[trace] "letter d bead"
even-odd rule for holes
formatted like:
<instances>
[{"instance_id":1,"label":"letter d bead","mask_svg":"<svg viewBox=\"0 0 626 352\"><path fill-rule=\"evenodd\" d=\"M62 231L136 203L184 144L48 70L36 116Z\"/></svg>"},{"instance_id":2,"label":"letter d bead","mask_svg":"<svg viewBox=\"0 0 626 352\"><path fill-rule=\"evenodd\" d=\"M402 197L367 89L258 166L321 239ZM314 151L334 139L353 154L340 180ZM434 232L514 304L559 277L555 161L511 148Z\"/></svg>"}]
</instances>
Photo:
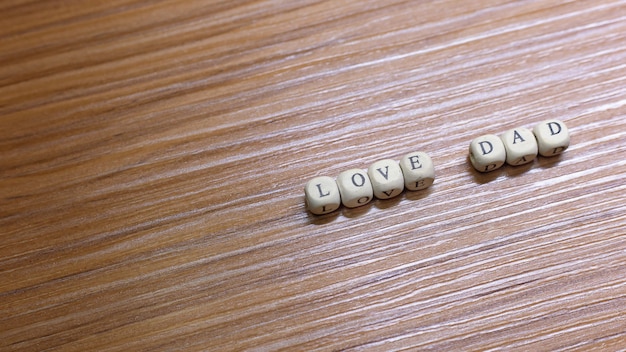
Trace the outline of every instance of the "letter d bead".
<instances>
[{"instance_id":1,"label":"letter d bead","mask_svg":"<svg viewBox=\"0 0 626 352\"><path fill-rule=\"evenodd\" d=\"M538 151L540 155L547 157L557 155L561 153L569 147L570 141L570 137L568 128L562 121L556 120L546 120L536 125L533 129L533 134L535 135L538 145Z\"/></svg>"},{"instance_id":2,"label":"letter d bead","mask_svg":"<svg viewBox=\"0 0 626 352\"><path fill-rule=\"evenodd\" d=\"M492 134L487 134L474 139L470 144L469 149L469 157L472 165L478 172L487 172L495 170L501 167L504 163L506 159L506 149L501 139L497 136Z\"/></svg>"}]
</instances>

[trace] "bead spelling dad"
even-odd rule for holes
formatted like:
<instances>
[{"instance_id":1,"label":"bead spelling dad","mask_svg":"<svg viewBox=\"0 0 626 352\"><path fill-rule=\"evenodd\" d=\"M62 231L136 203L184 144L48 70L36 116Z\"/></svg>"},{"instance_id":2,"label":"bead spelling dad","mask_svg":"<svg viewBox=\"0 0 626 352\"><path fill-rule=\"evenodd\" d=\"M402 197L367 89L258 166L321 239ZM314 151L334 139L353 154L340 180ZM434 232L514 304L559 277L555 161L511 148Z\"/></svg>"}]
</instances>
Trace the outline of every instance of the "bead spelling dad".
<instances>
[{"instance_id":1,"label":"bead spelling dad","mask_svg":"<svg viewBox=\"0 0 626 352\"><path fill-rule=\"evenodd\" d=\"M481 172L488 172L498 169L505 163L515 166L532 162L538 154L547 157L558 155L567 149L570 143L570 136L567 126L560 120L546 120L536 125L532 131L525 128L517 128L509 130L498 136L492 134L484 135L474 139L469 145L469 159L474 168Z\"/></svg>"}]
</instances>

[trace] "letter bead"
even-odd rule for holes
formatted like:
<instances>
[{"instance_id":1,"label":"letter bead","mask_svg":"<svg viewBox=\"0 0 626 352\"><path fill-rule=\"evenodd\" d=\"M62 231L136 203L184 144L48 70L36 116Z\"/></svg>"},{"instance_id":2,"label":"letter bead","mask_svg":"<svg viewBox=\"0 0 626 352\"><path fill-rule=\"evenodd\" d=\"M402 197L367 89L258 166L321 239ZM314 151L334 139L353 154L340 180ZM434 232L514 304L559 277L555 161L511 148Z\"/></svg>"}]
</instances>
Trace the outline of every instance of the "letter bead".
<instances>
[{"instance_id":1,"label":"letter bead","mask_svg":"<svg viewBox=\"0 0 626 352\"><path fill-rule=\"evenodd\" d=\"M429 155L423 152L415 152L407 154L401 158L399 164L402 170L406 189L413 191L424 189L433 184L435 176L434 166L432 160Z\"/></svg>"},{"instance_id":2,"label":"letter bead","mask_svg":"<svg viewBox=\"0 0 626 352\"><path fill-rule=\"evenodd\" d=\"M308 181L305 186L305 193L307 208L311 213L318 215L329 213L339 208L341 202L339 189L335 180L327 176L319 176L321 177L316 177Z\"/></svg>"},{"instance_id":3,"label":"letter bead","mask_svg":"<svg viewBox=\"0 0 626 352\"><path fill-rule=\"evenodd\" d=\"M570 137L568 129L562 121L556 120L547 120L538 124L533 128L533 132L536 138L538 145L538 151L540 155L547 157L557 155L561 153L569 147L570 141Z\"/></svg>"},{"instance_id":4,"label":"letter bead","mask_svg":"<svg viewBox=\"0 0 626 352\"><path fill-rule=\"evenodd\" d=\"M477 171L482 172L487 172L495 170L501 167L506 160L506 149L501 139L497 136L492 134L487 134L474 139L470 144L469 153L470 162Z\"/></svg>"},{"instance_id":5,"label":"letter bead","mask_svg":"<svg viewBox=\"0 0 626 352\"><path fill-rule=\"evenodd\" d=\"M518 128L510 130L503 133L500 137L506 149L506 161L508 164L513 166L525 164L533 161L537 155L538 151L538 146L534 134L529 130L525 128Z\"/></svg>"},{"instance_id":6,"label":"letter bead","mask_svg":"<svg viewBox=\"0 0 626 352\"><path fill-rule=\"evenodd\" d=\"M341 197L342 204L346 207L352 208L364 205L370 202L373 197L373 188L369 176L365 171L358 169L349 169L351 170L344 171L339 174L337 178L337 183Z\"/></svg>"},{"instance_id":7,"label":"letter bead","mask_svg":"<svg viewBox=\"0 0 626 352\"><path fill-rule=\"evenodd\" d=\"M404 190L404 180L401 168L398 163L390 159L384 159L386 160L381 160L374 163L368 168L368 172L372 185L374 196L380 199L388 199L398 195Z\"/></svg>"}]
</instances>

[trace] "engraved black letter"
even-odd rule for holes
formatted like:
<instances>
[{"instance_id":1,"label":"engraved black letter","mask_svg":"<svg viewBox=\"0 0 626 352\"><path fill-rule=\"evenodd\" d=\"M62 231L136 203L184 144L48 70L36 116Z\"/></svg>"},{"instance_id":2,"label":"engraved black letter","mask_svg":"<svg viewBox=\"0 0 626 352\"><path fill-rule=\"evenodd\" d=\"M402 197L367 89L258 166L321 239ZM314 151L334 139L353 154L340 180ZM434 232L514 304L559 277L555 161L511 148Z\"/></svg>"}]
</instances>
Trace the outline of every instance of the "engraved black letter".
<instances>
[{"instance_id":1,"label":"engraved black letter","mask_svg":"<svg viewBox=\"0 0 626 352\"><path fill-rule=\"evenodd\" d=\"M524 156L520 158L513 162L513 165L516 165L527 162L526 157L527 156Z\"/></svg>"},{"instance_id":2,"label":"engraved black letter","mask_svg":"<svg viewBox=\"0 0 626 352\"><path fill-rule=\"evenodd\" d=\"M480 146L482 150L484 156L485 155L490 153L493 151L493 147L491 143L488 141L483 141L478 143ZM483 143L487 144L489 146L489 150L486 150L483 144Z\"/></svg>"},{"instance_id":3,"label":"engraved black letter","mask_svg":"<svg viewBox=\"0 0 626 352\"><path fill-rule=\"evenodd\" d=\"M419 157L417 156L411 156L409 159L409 160L411 163L412 170L423 168L422 167L421 163L420 165ZM419 166L416 166L417 165Z\"/></svg>"},{"instance_id":4,"label":"engraved black letter","mask_svg":"<svg viewBox=\"0 0 626 352\"><path fill-rule=\"evenodd\" d=\"M490 164L485 166L485 170L484 171L486 172L492 170L496 168L497 164Z\"/></svg>"},{"instance_id":5,"label":"engraved black letter","mask_svg":"<svg viewBox=\"0 0 626 352\"><path fill-rule=\"evenodd\" d=\"M393 193L394 193L396 189L392 189L392 190L388 192L386 191L382 191L382 193L383 193L389 197L391 197Z\"/></svg>"},{"instance_id":6,"label":"engraved black letter","mask_svg":"<svg viewBox=\"0 0 626 352\"><path fill-rule=\"evenodd\" d=\"M561 132L562 128L561 128L560 124L559 124L555 122L549 122L548 124L549 130L550 128L551 135L555 135ZM552 125L557 125L555 126L559 129L556 131L552 128Z\"/></svg>"},{"instance_id":7,"label":"engraved black letter","mask_svg":"<svg viewBox=\"0 0 626 352\"><path fill-rule=\"evenodd\" d=\"M320 196L320 198L323 197L330 195L330 192L326 192L328 193L324 194L321 188L321 184L317 184L316 186L317 186Z\"/></svg>"},{"instance_id":8,"label":"engraved black letter","mask_svg":"<svg viewBox=\"0 0 626 352\"><path fill-rule=\"evenodd\" d=\"M522 142L526 141L522 138L522 137L518 132L517 130L514 130L514 137L513 144L516 144L517 139L518 139Z\"/></svg>"},{"instance_id":9,"label":"engraved black letter","mask_svg":"<svg viewBox=\"0 0 626 352\"><path fill-rule=\"evenodd\" d=\"M377 170L382 176L383 174L383 176L387 181L388 179L388 166L386 166L385 169L385 173L383 173L383 172L379 167Z\"/></svg>"},{"instance_id":10,"label":"engraved black letter","mask_svg":"<svg viewBox=\"0 0 626 352\"><path fill-rule=\"evenodd\" d=\"M352 177L352 182L355 186L360 187L362 187L365 183L365 178L362 174L358 173L354 173ZM355 181L355 176L360 176L361 181L360 184L357 184L356 179Z\"/></svg>"}]
</instances>

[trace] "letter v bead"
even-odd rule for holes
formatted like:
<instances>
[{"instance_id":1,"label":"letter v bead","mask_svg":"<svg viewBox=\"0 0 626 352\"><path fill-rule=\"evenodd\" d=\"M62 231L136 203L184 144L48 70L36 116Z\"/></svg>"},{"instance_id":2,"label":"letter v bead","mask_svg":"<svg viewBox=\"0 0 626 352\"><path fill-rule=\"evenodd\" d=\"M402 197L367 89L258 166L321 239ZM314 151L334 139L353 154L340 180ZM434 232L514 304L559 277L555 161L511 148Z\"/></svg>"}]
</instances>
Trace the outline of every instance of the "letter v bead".
<instances>
[{"instance_id":1,"label":"letter v bead","mask_svg":"<svg viewBox=\"0 0 626 352\"><path fill-rule=\"evenodd\" d=\"M398 195L404 190L404 181L401 168L396 161L389 159L381 160L374 163L368 168L368 174L370 178L375 196L380 199L388 199Z\"/></svg>"}]
</instances>

